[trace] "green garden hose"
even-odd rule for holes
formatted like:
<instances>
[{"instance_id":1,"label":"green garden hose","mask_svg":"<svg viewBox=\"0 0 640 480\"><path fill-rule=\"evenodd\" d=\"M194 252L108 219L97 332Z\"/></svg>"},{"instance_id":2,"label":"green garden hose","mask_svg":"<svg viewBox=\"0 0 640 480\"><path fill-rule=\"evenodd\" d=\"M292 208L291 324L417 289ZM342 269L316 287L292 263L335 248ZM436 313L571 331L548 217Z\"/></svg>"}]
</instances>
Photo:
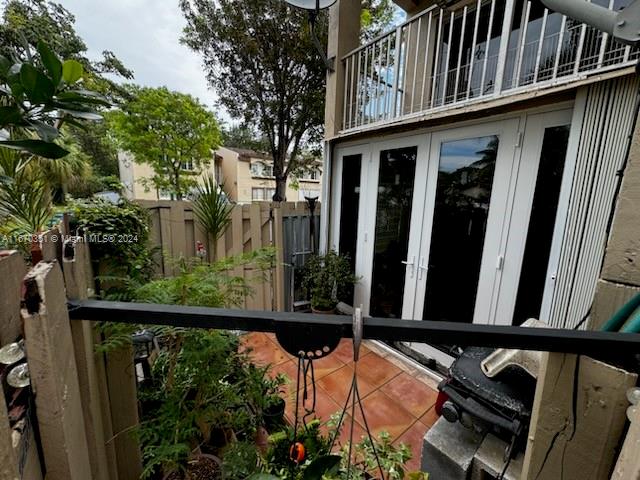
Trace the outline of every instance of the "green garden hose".
<instances>
[{"instance_id":1,"label":"green garden hose","mask_svg":"<svg viewBox=\"0 0 640 480\"><path fill-rule=\"evenodd\" d=\"M601 329L603 331L621 331L629 333L640 333L640 293L634 296L617 311L607 322Z\"/></svg>"}]
</instances>

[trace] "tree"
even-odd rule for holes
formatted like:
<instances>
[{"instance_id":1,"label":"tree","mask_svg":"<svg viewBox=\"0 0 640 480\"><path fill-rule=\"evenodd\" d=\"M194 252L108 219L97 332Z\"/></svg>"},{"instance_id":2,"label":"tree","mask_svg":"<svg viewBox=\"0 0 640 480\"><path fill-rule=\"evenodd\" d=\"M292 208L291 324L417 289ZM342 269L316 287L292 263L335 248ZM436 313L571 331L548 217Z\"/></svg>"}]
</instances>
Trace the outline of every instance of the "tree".
<instances>
[{"instance_id":1,"label":"tree","mask_svg":"<svg viewBox=\"0 0 640 480\"><path fill-rule=\"evenodd\" d=\"M8 58L15 56L15 60L26 60L30 58L29 49L35 49L40 39L46 39L51 50L60 58L77 60L83 67L85 88L103 93L113 101L122 97L126 93L119 85L104 75L109 75L131 80L134 76L111 51L103 51L101 59L92 61L86 55L87 47L82 38L78 36L74 28L75 20L74 16L60 4L46 0L10 0L5 3L2 15L3 21L0 25L0 54Z\"/></svg>"},{"instance_id":2,"label":"tree","mask_svg":"<svg viewBox=\"0 0 640 480\"><path fill-rule=\"evenodd\" d=\"M64 122L80 126L84 120L100 120L101 116L93 110L98 106L109 106L108 102L94 92L82 88L83 67L77 60L69 59L62 62L46 43L40 41L37 45L37 55L28 48L29 54L27 60L19 60L15 54L8 57L0 55L0 147L11 148L48 158L59 158L67 155L69 151L54 142L60 135L60 130Z\"/></svg>"},{"instance_id":3,"label":"tree","mask_svg":"<svg viewBox=\"0 0 640 480\"><path fill-rule=\"evenodd\" d=\"M367 42L377 37L389 29L393 24L398 8L389 0L362 0L361 21L361 33L360 37L362 42Z\"/></svg>"},{"instance_id":4,"label":"tree","mask_svg":"<svg viewBox=\"0 0 640 480\"><path fill-rule=\"evenodd\" d=\"M169 192L173 198L180 200L197 184L197 175L211 162L213 150L220 144L220 134L218 124L213 114L190 95L169 91L166 87L154 88L131 86L129 90L132 97L123 104L121 110L113 112L109 115L114 134L122 147L133 155L136 162L146 164L152 167L154 175L146 180L145 186Z\"/></svg>"},{"instance_id":5,"label":"tree","mask_svg":"<svg viewBox=\"0 0 640 480\"><path fill-rule=\"evenodd\" d=\"M230 126L232 127L222 129L222 139L223 145L228 147L245 148L251 149L261 153L269 151L269 145L266 139L256 134L253 127L244 124Z\"/></svg>"},{"instance_id":6,"label":"tree","mask_svg":"<svg viewBox=\"0 0 640 480\"><path fill-rule=\"evenodd\" d=\"M316 55L305 12L288 6L281 0L181 0L180 4L187 21L183 39L188 46L202 55L209 82L219 95L220 102L229 112L257 130L267 139L270 154L273 158L276 187L274 201L285 201L286 183L289 173L297 166L300 151L306 143L319 142L323 127L325 71L324 64ZM318 17L318 33L321 43L326 43L327 22L325 13Z\"/></svg>"}]
</instances>

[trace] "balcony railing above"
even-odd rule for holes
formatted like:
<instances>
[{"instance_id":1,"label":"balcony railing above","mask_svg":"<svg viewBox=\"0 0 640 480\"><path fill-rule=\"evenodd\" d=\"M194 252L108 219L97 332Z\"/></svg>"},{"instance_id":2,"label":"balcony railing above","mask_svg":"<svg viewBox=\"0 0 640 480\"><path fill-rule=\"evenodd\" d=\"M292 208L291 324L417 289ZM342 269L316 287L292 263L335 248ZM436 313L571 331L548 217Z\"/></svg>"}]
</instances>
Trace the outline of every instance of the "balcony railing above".
<instances>
[{"instance_id":1,"label":"balcony railing above","mask_svg":"<svg viewBox=\"0 0 640 480\"><path fill-rule=\"evenodd\" d=\"M345 131L457 106L462 104L575 81L592 74L633 65L638 56L638 51L615 41L607 34L547 9L538 1L510 0L479 0L454 10L447 10L433 6L390 32L351 52L342 59L345 68L343 113L342 124ZM603 6L616 10L625 7L631 0L592 0Z\"/></svg>"}]
</instances>

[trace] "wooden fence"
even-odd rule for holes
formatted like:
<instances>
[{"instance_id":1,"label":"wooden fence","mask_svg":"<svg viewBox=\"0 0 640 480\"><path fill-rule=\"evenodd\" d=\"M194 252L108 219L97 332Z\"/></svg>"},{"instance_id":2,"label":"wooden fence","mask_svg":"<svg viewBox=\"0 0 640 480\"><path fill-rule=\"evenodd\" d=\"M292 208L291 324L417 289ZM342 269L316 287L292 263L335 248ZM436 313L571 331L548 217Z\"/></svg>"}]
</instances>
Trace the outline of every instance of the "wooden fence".
<instances>
[{"instance_id":1,"label":"wooden fence","mask_svg":"<svg viewBox=\"0 0 640 480\"><path fill-rule=\"evenodd\" d=\"M283 227L284 223L291 217L305 217L309 215L309 209L306 202L288 202L280 203L256 202L249 204L234 206L228 228L215 245L195 218L191 203L186 201L151 201L141 200L137 202L149 210L151 217L151 241L153 246L157 248L157 275L170 276L176 273L176 258L196 258L196 245L199 241L206 249L208 262L226 257L246 253L265 247L274 247L276 251L276 264L267 281L253 284L254 295L246 298L243 308L253 310L285 311L288 299L288 283L285 279L286 275L284 254L287 244L291 242ZM251 281L255 273L250 265L243 269L235 272ZM319 204L316 208L316 216L320 210Z\"/></svg>"}]
</instances>

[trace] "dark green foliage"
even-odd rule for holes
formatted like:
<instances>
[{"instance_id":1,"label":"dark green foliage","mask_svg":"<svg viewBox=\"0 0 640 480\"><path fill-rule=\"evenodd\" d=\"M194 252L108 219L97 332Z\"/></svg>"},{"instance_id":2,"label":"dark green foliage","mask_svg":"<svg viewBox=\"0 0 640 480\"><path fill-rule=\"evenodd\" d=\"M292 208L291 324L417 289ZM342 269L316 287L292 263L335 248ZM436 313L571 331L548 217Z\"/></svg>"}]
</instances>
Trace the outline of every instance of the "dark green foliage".
<instances>
[{"instance_id":1,"label":"dark green foliage","mask_svg":"<svg viewBox=\"0 0 640 480\"><path fill-rule=\"evenodd\" d=\"M149 239L150 218L148 211L144 208L123 198L117 205L102 199L92 199L85 201L77 201L70 205L70 209L73 214L72 228L77 231L78 235L85 237L90 247L91 257L94 262L101 262L108 267L108 274L124 277L143 282L151 278L153 263L148 243Z\"/></svg>"},{"instance_id":2,"label":"dark green foliage","mask_svg":"<svg viewBox=\"0 0 640 480\"><path fill-rule=\"evenodd\" d=\"M309 258L304 267L303 273L302 286L306 293L310 297L312 307L319 310L330 310L334 308L341 299L346 299L348 288L352 285L357 282L357 278L352 272L348 256L342 256L331 250L325 255L315 255Z\"/></svg>"},{"instance_id":3,"label":"dark green foliage","mask_svg":"<svg viewBox=\"0 0 640 480\"><path fill-rule=\"evenodd\" d=\"M30 52L28 59L20 60L14 55L0 57L0 129L6 129L10 135L9 139L0 140L0 147L10 148L47 158L57 159L63 157L70 152L55 142L61 134L60 130L63 124L81 125L85 121L95 121L102 117L95 112L96 107L110 106L108 102L94 92L85 89L77 83L83 76L84 70L80 63L72 59L61 61L45 42L39 41L37 45L37 55Z\"/></svg>"}]
</instances>

